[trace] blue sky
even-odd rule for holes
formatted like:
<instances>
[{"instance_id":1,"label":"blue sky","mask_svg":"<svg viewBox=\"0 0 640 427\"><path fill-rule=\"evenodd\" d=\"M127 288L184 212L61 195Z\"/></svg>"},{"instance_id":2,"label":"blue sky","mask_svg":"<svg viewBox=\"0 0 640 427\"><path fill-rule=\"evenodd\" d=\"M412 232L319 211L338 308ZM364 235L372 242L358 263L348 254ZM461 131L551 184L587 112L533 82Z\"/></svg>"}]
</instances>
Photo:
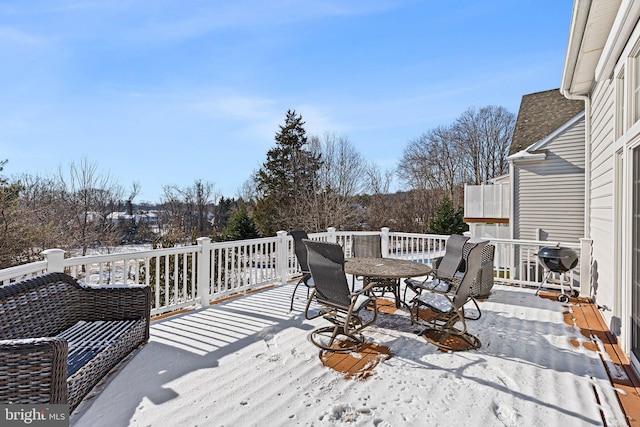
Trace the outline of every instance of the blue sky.
<instances>
[{"instance_id":1,"label":"blue sky","mask_svg":"<svg viewBox=\"0 0 640 427\"><path fill-rule=\"evenodd\" d=\"M239 188L264 161L289 108L302 115L308 135L323 135L326 131L347 137L357 150L384 170L395 168L407 143L435 126L452 123L466 108L500 104L516 114L523 94L559 88L573 4L572 0L461 0L453 2L436 0L279 0L189 1L137 0L0 0L0 159L8 159L3 175L14 176L24 173L46 175L86 158L125 187L138 182L142 189L136 201L159 201L164 185L190 186L197 179L212 182L217 192L229 197L237 196Z\"/></svg>"}]
</instances>

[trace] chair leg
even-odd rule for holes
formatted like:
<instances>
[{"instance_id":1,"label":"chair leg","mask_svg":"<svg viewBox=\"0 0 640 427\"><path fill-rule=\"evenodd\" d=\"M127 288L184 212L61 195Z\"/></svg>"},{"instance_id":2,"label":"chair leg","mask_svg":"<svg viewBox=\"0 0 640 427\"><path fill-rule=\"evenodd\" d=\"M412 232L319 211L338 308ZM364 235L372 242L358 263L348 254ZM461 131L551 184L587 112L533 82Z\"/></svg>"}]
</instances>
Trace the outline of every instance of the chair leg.
<instances>
[{"instance_id":1,"label":"chair leg","mask_svg":"<svg viewBox=\"0 0 640 427\"><path fill-rule=\"evenodd\" d=\"M482 345L480 341L477 337L466 332L458 334L433 328L427 328L420 333L419 335L423 336L429 343L436 345L439 349L447 351L454 351L475 350L481 348ZM466 346L454 345L456 341L451 338L457 338L468 346Z\"/></svg>"},{"instance_id":2,"label":"chair leg","mask_svg":"<svg viewBox=\"0 0 640 427\"><path fill-rule=\"evenodd\" d=\"M411 302L412 303L409 307L409 309L411 325L417 324L418 322L417 318L419 317L419 310L420 308L416 301L415 297Z\"/></svg>"},{"instance_id":3,"label":"chair leg","mask_svg":"<svg viewBox=\"0 0 640 427\"><path fill-rule=\"evenodd\" d=\"M291 299L290 308L289 312L291 312L293 309L294 300L296 292L299 286L302 282L302 279L300 279L297 283L292 294Z\"/></svg>"},{"instance_id":4,"label":"chair leg","mask_svg":"<svg viewBox=\"0 0 640 427\"><path fill-rule=\"evenodd\" d=\"M478 313L477 317L470 317L466 316L466 314L463 309L464 317L465 319L470 320L476 320L480 319L482 314L478 303L476 299L472 297L469 299L473 302L476 308Z\"/></svg>"},{"instance_id":5,"label":"chair leg","mask_svg":"<svg viewBox=\"0 0 640 427\"><path fill-rule=\"evenodd\" d=\"M417 303L417 297L422 294L422 289L419 288L415 290L413 288L412 290L415 294L411 301L408 303L405 302L408 308L410 313L410 317L411 325L416 324L421 324L419 320L419 316L420 304ZM405 296L406 294L406 287L405 289ZM406 300L406 295L405 298Z\"/></svg>"},{"instance_id":6,"label":"chair leg","mask_svg":"<svg viewBox=\"0 0 640 427\"><path fill-rule=\"evenodd\" d=\"M447 319L434 319L430 325L418 334L423 337L429 342L435 345L442 350L451 351L455 351L477 349L481 348L481 343L478 338L470 334L467 330L465 319L463 313L459 312ZM456 344L455 337L468 345L466 348ZM458 328L454 325L460 321L462 324L462 328Z\"/></svg>"},{"instance_id":7,"label":"chair leg","mask_svg":"<svg viewBox=\"0 0 640 427\"><path fill-rule=\"evenodd\" d=\"M310 342L322 350L327 351L340 353L353 351L359 348L364 342L364 337L358 333L346 333L343 327L339 326L326 326L314 330L307 336ZM333 346L338 336L341 335L350 339L348 341L345 340L340 342L341 346ZM323 336L328 338L328 340L323 340L317 339ZM350 343L346 346L346 342Z\"/></svg>"},{"instance_id":8,"label":"chair leg","mask_svg":"<svg viewBox=\"0 0 640 427\"><path fill-rule=\"evenodd\" d=\"M416 297L420 296L422 292L422 288L415 288L415 289L405 284L405 286L402 300L407 306L414 301ZM415 294L413 298L408 303L406 299L406 294L408 289L412 289L410 290Z\"/></svg>"}]
</instances>

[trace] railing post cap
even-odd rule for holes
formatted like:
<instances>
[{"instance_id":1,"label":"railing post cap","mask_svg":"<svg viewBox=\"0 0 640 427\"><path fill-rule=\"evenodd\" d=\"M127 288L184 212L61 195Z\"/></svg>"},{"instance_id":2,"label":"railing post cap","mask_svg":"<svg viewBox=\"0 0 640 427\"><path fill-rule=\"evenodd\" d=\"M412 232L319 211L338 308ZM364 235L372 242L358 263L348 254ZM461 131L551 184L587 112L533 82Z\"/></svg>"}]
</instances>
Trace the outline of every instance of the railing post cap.
<instances>
[{"instance_id":1,"label":"railing post cap","mask_svg":"<svg viewBox=\"0 0 640 427\"><path fill-rule=\"evenodd\" d=\"M64 254L66 251L62 249L58 248L54 248L50 249L47 249L41 252L41 254L45 255L60 254Z\"/></svg>"},{"instance_id":2,"label":"railing post cap","mask_svg":"<svg viewBox=\"0 0 640 427\"><path fill-rule=\"evenodd\" d=\"M199 243L197 244L202 244L211 242L212 239L208 237L201 237L196 239L196 241Z\"/></svg>"}]
</instances>

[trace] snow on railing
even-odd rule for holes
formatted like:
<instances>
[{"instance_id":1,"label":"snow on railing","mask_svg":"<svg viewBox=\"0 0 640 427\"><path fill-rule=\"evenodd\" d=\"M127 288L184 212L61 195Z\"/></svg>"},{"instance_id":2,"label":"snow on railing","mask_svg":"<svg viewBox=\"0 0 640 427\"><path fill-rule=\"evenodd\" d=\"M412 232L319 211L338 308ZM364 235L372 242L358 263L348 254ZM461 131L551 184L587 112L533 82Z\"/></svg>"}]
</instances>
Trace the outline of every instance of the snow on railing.
<instances>
[{"instance_id":1,"label":"snow on railing","mask_svg":"<svg viewBox=\"0 0 640 427\"><path fill-rule=\"evenodd\" d=\"M48 272L65 272L85 282L98 285L116 283L149 285L153 291L152 314L156 315L195 305L206 305L213 301L271 284L284 282L299 274L300 270L295 255L292 238L285 231L279 231L276 237L226 242L213 242L208 238L198 238L197 245L169 248L64 258L65 250L51 249L42 252L46 260L0 270L0 285ZM569 280L586 296L590 290L588 285L580 287L580 277L587 278L585 284L590 284L591 252L591 240L581 239L580 243L572 243L499 239L490 239L496 247L494 262L495 281L521 285L538 286L543 278L543 270L535 256L541 247L560 245L572 248L580 254L580 265L569 273ZM379 233L382 237L382 254L386 257L407 259L428 264L435 258L443 255L448 236L397 232L384 228L379 231L338 231L330 227L326 232L309 234L310 239L338 243L343 247L347 258L351 256L351 239L353 235Z\"/></svg>"},{"instance_id":2,"label":"snow on railing","mask_svg":"<svg viewBox=\"0 0 640 427\"><path fill-rule=\"evenodd\" d=\"M0 270L0 285L25 279L48 272L48 262L45 260L12 267Z\"/></svg>"}]
</instances>

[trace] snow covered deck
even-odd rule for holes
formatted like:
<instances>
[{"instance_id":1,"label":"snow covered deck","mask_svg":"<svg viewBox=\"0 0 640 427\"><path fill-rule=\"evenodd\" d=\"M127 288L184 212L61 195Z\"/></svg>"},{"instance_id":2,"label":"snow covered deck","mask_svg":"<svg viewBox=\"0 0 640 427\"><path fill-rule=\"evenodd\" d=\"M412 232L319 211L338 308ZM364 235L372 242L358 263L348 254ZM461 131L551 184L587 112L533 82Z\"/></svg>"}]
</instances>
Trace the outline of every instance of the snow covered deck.
<instances>
[{"instance_id":1,"label":"snow covered deck","mask_svg":"<svg viewBox=\"0 0 640 427\"><path fill-rule=\"evenodd\" d=\"M469 322L469 330L481 339L482 349L445 354L415 335L421 328L411 325L407 312L381 313L376 324L363 332L369 341L389 348L392 354L389 359L381 358L367 379L346 378L344 374L323 365L319 358L318 349L307 341L307 333L324 320L306 321L303 314L305 291L299 289L294 311L289 313L289 301L294 283L280 285L207 307L152 322L150 342L138 351L79 406L71 418L71 426L205 426L365 425L388 426L413 425L538 425L553 426L594 425L623 426L628 424L602 360L609 360L598 337L588 336L572 316L572 305L536 296L531 289L496 285L489 299L480 303L483 314L480 320Z\"/></svg>"}]
</instances>

